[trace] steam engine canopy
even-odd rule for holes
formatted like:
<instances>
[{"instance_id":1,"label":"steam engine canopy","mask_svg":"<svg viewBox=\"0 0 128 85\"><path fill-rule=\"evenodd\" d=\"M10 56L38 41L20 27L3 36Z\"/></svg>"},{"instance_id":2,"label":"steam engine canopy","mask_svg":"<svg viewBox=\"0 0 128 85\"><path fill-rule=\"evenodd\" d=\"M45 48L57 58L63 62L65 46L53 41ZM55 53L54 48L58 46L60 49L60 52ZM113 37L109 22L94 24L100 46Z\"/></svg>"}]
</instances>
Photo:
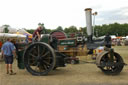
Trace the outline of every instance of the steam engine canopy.
<instances>
[{"instance_id":1,"label":"steam engine canopy","mask_svg":"<svg viewBox=\"0 0 128 85\"><path fill-rule=\"evenodd\" d=\"M67 38L66 34L64 32L60 31L54 31L50 33L51 36L56 38L59 39L63 39Z\"/></svg>"}]
</instances>

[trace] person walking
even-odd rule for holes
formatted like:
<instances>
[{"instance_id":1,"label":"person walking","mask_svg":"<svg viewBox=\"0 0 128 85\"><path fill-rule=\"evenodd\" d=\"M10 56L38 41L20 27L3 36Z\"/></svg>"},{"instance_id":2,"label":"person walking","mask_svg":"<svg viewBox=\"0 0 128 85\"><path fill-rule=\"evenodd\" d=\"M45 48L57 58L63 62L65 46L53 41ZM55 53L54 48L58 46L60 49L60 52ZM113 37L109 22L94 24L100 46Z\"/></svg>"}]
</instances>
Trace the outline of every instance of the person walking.
<instances>
[{"instance_id":1,"label":"person walking","mask_svg":"<svg viewBox=\"0 0 128 85\"><path fill-rule=\"evenodd\" d=\"M13 72L12 68L13 60L14 55L16 57L15 49L16 51L16 49L13 43L12 43L10 38L7 39L7 40L3 45L1 49L2 54L2 58L4 58L6 66L6 70L7 74L14 75L17 73Z\"/></svg>"}]
</instances>

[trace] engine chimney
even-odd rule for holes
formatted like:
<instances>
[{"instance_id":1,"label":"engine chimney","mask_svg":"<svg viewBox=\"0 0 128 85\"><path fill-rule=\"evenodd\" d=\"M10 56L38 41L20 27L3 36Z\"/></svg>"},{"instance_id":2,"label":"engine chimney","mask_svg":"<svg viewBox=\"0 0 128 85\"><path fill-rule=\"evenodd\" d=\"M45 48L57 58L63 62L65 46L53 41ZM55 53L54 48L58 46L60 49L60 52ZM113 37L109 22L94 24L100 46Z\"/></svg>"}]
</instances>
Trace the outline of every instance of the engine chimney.
<instances>
[{"instance_id":1,"label":"engine chimney","mask_svg":"<svg viewBox=\"0 0 128 85\"><path fill-rule=\"evenodd\" d=\"M86 16L86 20L87 32L88 38L87 36L88 42L92 43L93 42L92 37L93 33L92 30L93 32L92 27L92 9L90 8L86 8L85 11Z\"/></svg>"}]
</instances>

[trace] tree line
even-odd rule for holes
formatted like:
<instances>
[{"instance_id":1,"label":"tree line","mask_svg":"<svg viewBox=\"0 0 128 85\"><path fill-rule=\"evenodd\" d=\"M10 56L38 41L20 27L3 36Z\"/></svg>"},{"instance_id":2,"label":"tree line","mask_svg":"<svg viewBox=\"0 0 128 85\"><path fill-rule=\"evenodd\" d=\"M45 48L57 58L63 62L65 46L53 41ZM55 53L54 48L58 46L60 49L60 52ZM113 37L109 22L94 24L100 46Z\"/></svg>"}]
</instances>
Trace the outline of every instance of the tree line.
<instances>
[{"instance_id":1,"label":"tree line","mask_svg":"<svg viewBox=\"0 0 128 85\"><path fill-rule=\"evenodd\" d=\"M94 35L97 37L102 36L108 33L108 34L113 35L120 36L124 36L128 35L128 24L126 23L124 24L114 23L112 24L107 24L109 25L105 24L101 25L96 25L94 28ZM64 29L60 26L59 26L55 29L46 29L45 27L45 33L49 34L50 33L53 31L58 30L65 32L66 34L70 34L74 33L83 32L83 34L87 35L86 29L88 28L84 27L80 27L79 29L75 26L71 26L67 28L64 28ZM28 31L28 29L26 30L30 33L33 33L35 31L33 29L29 29Z\"/></svg>"},{"instance_id":2,"label":"tree line","mask_svg":"<svg viewBox=\"0 0 128 85\"><path fill-rule=\"evenodd\" d=\"M108 34L113 35L120 36L124 36L128 35L128 24L126 23L122 24L116 23L112 23L114 24L108 24L98 25L94 26L94 34L96 37L103 36L108 33ZM85 35L87 35L86 29L88 29L86 27L82 27L78 28L76 26L72 26L65 28L61 27L63 26L59 26L55 29L48 29L44 27L46 29L41 33L44 34L44 33L48 34L56 30L62 31L66 33L68 35L69 34L73 34L74 33L75 34L79 32L81 32ZM25 29L26 31L32 34L33 34L34 30L35 29L31 29L29 28L30 29ZM6 32L9 30L6 28L10 26L8 25L4 25L6 26L5 31Z\"/></svg>"},{"instance_id":3,"label":"tree line","mask_svg":"<svg viewBox=\"0 0 128 85\"><path fill-rule=\"evenodd\" d=\"M102 36L106 34L107 33L111 35L122 36L127 36L128 34L128 24L127 23L123 24L115 23L113 24L107 24L109 25L104 24L101 26L99 25L95 26L95 30L94 28L95 32L94 30L94 35L98 36Z\"/></svg>"}]
</instances>

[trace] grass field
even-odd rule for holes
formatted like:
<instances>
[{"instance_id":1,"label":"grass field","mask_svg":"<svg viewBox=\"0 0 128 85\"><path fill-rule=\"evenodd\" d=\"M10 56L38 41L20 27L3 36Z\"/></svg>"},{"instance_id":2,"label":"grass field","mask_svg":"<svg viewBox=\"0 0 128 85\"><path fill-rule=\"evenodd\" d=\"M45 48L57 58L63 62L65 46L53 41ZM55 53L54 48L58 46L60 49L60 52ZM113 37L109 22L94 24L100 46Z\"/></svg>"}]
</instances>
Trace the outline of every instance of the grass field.
<instances>
[{"instance_id":1,"label":"grass field","mask_svg":"<svg viewBox=\"0 0 128 85\"><path fill-rule=\"evenodd\" d=\"M63 68L56 68L58 69L51 72L50 72L48 76L33 76L24 69L25 70L20 70L17 68L17 64L15 59L14 65L14 69L17 74L15 75L7 75L5 70L5 66L4 62L0 62L0 85L128 85L128 66L125 66L122 72L118 75L114 76L106 75L100 71L100 69L94 64L87 64L82 62L82 63L75 65L70 65L70 64ZM116 52L120 53L120 54L123 58L126 64L127 62L128 64L128 46L118 46L114 47Z\"/></svg>"}]
</instances>

